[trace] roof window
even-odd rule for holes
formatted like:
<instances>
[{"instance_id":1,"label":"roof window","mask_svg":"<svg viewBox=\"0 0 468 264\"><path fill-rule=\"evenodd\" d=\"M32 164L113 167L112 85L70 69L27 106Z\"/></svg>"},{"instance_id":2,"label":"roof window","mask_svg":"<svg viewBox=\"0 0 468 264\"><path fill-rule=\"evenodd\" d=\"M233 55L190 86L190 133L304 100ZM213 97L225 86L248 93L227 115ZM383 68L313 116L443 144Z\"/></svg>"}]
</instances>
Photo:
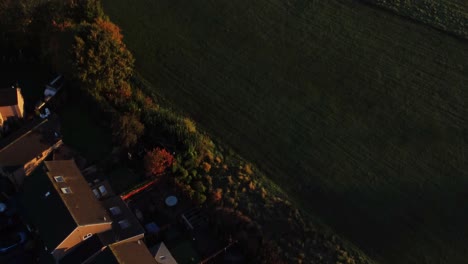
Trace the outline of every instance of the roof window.
<instances>
[{"instance_id":1,"label":"roof window","mask_svg":"<svg viewBox=\"0 0 468 264\"><path fill-rule=\"evenodd\" d=\"M105 196L107 193L107 191L104 185L100 185L102 186L98 186L100 187L98 188L102 195Z\"/></svg>"},{"instance_id":2,"label":"roof window","mask_svg":"<svg viewBox=\"0 0 468 264\"><path fill-rule=\"evenodd\" d=\"M64 180L63 176L54 176L55 181L58 182L64 182Z\"/></svg>"},{"instance_id":3,"label":"roof window","mask_svg":"<svg viewBox=\"0 0 468 264\"><path fill-rule=\"evenodd\" d=\"M71 187L63 187L65 188L61 188L62 193L67 194L71 194L72 192L70 188Z\"/></svg>"},{"instance_id":4,"label":"roof window","mask_svg":"<svg viewBox=\"0 0 468 264\"><path fill-rule=\"evenodd\" d=\"M121 228L121 229L125 229L129 227L130 225L130 224L127 219L123 219L125 220L122 220L118 222Z\"/></svg>"},{"instance_id":5,"label":"roof window","mask_svg":"<svg viewBox=\"0 0 468 264\"><path fill-rule=\"evenodd\" d=\"M92 191L96 197L97 198L99 199L101 196L100 192L96 189L92 189Z\"/></svg>"},{"instance_id":6,"label":"roof window","mask_svg":"<svg viewBox=\"0 0 468 264\"><path fill-rule=\"evenodd\" d=\"M121 209L117 206L116 206L109 208L109 209L112 215L116 216L117 215L121 214Z\"/></svg>"}]
</instances>

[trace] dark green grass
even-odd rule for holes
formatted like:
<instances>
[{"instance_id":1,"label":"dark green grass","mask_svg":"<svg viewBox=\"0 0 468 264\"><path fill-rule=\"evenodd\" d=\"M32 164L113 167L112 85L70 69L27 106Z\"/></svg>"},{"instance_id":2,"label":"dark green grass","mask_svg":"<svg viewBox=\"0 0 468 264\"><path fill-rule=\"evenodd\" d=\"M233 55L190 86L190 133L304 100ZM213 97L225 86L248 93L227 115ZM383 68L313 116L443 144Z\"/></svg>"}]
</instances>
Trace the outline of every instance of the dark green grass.
<instances>
[{"instance_id":1,"label":"dark green grass","mask_svg":"<svg viewBox=\"0 0 468 264\"><path fill-rule=\"evenodd\" d=\"M95 113L92 113L86 106L86 104L80 104L77 102L73 102L60 110L61 125L64 143L76 150L87 159L88 162L96 162L110 155L112 148L111 131L102 125L100 121L96 117Z\"/></svg>"},{"instance_id":2,"label":"dark green grass","mask_svg":"<svg viewBox=\"0 0 468 264\"><path fill-rule=\"evenodd\" d=\"M301 1L257 0L219 1L147 0L104 0L105 10L115 22L122 27L126 42L136 57L138 70L152 83L159 93L176 104L215 136L233 147L243 156L253 161L305 208L379 261L387 263L464 263L468 257L465 247L468 241L468 164L467 160L468 142L468 44L442 32L356 1Z\"/></svg>"},{"instance_id":3,"label":"dark green grass","mask_svg":"<svg viewBox=\"0 0 468 264\"><path fill-rule=\"evenodd\" d=\"M119 195L126 191L127 191L138 184L142 182L142 179L137 175L130 171L127 167L122 166L116 168L109 173L108 178L109 181L115 193Z\"/></svg>"}]
</instances>

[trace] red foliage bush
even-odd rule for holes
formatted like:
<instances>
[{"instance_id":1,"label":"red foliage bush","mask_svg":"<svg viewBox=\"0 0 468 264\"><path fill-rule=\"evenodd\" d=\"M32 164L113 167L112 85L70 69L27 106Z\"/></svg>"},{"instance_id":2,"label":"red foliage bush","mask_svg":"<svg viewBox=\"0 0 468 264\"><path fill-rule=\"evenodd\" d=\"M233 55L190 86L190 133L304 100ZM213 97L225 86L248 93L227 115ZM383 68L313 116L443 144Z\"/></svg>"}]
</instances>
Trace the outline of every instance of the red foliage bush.
<instances>
[{"instance_id":1,"label":"red foliage bush","mask_svg":"<svg viewBox=\"0 0 468 264\"><path fill-rule=\"evenodd\" d=\"M169 167L173 164L174 160L174 158L166 149L156 148L147 153L144 159L145 170L152 175L156 176L162 173Z\"/></svg>"}]
</instances>

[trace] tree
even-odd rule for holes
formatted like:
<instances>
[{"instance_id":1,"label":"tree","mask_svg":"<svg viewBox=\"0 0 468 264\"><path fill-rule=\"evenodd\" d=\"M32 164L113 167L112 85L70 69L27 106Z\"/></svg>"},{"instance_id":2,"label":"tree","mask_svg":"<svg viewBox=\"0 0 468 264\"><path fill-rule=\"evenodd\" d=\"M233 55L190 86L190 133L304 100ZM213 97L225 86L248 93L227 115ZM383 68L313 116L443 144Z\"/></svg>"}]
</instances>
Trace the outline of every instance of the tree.
<instances>
[{"instance_id":1,"label":"tree","mask_svg":"<svg viewBox=\"0 0 468 264\"><path fill-rule=\"evenodd\" d=\"M123 83L127 81L132 73L134 61L132 54L128 51L123 43L115 37L116 32L109 30L109 25L102 21L101 25L97 24L81 23L79 33L75 38L75 44L73 48L73 58L75 62L76 72L76 77L82 84L86 91L95 97L99 97L103 96L108 99L118 93ZM108 26L102 27L105 23Z\"/></svg>"},{"instance_id":2,"label":"tree","mask_svg":"<svg viewBox=\"0 0 468 264\"><path fill-rule=\"evenodd\" d=\"M174 157L165 149L161 148L156 148L151 151L147 152L147 153L144 159L145 170L149 173L155 176L159 175L165 171L166 169L172 165L174 161Z\"/></svg>"},{"instance_id":3,"label":"tree","mask_svg":"<svg viewBox=\"0 0 468 264\"><path fill-rule=\"evenodd\" d=\"M119 143L123 146L127 148L134 146L137 142L139 137L143 134L144 130L144 126L138 119L135 115L129 114L128 113L122 115L118 118L117 122L114 122L113 127L113 134L115 141Z\"/></svg>"},{"instance_id":4,"label":"tree","mask_svg":"<svg viewBox=\"0 0 468 264\"><path fill-rule=\"evenodd\" d=\"M111 34L112 39L116 41L117 43L122 44L123 35L121 34L121 30L117 25L106 19L99 18L97 19L96 20L96 24L102 29L106 31Z\"/></svg>"}]
</instances>

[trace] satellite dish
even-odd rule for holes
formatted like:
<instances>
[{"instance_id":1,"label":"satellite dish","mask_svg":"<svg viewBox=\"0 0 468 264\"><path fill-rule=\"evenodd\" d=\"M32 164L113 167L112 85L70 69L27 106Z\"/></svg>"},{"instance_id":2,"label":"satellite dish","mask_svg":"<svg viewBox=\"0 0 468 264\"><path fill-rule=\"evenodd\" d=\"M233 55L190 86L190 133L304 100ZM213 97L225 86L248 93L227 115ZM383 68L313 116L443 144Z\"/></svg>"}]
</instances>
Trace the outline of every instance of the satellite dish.
<instances>
[{"instance_id":1,"label":"satellite dish","mask_svg":"<svg viewBox=\"0 0 468 264\"><path fill-rule=\"evenodd\" d=\"M0 213L6 212L4 211L8 208L7 207L4 203L0 203Z\"/></svg>"}]
</instances>

